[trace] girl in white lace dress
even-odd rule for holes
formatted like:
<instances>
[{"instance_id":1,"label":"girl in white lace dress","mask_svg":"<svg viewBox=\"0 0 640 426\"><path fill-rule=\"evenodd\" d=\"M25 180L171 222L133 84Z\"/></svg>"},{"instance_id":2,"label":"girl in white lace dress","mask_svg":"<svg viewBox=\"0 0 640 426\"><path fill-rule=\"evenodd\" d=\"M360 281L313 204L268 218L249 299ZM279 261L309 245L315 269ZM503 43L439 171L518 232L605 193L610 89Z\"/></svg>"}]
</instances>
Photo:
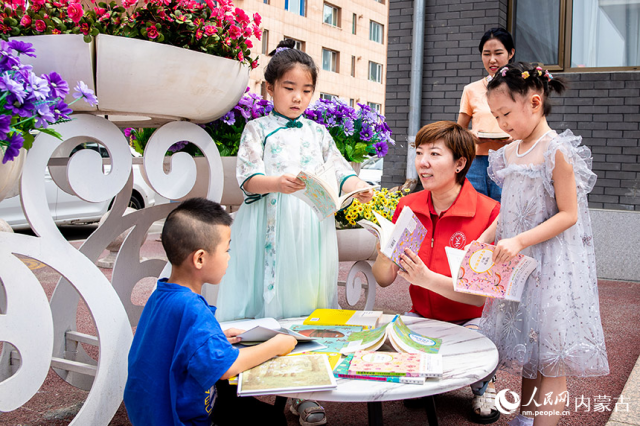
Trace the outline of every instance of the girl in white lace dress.
<instances>
[{"instance_id":1,"label":"girl in white lace dress","mask_svg":"<svg viewBox=\"0 0 640 426\"><path fill-rule=\"evenodd\" d=\"M587 195L595 184L596 176L591 170L590 150L581 144L581 138L568 130L558 134L548 126L546 116L550 111L549 93L553 91L560 93L565 89L564 82L544 70L520 63L503 67L488 84L488 104L503 130L511 135L516 142L490 153L488 173L503 188L501 212L497 221L495 263L508 261L519 252L538 260L538 267L528 279L520 303L487 298L480 326L481 331L496 344L500 355L500 367L522 375L521 414L509 424L515 425L544 424L556 425L568 399L566 391L566 376L584 377L606 375L609 370L599 309L596 269L591 226L587 205ZM542 414L523 416L523 412L536 412ZM555 410L557 415L548 415Z\"/></svg>"}]
</instances>

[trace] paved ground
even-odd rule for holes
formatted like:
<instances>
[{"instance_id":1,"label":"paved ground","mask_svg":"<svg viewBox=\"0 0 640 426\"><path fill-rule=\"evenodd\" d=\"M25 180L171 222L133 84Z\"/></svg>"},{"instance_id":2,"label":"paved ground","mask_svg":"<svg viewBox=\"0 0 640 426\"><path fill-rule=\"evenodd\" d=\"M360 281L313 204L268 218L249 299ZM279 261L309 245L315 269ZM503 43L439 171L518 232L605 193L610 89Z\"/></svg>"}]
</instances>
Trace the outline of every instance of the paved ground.
<instances>
[{"instance_id":1,"label":"paved ground","mask_svg":"<svg viewBox=\"0 0 640 426\"><path fill-rule=\"evenodd\" d=\"M601 310L611 370L610 376L587 379L568 379L570 397L570 414L561 420L560 425L604 425L615 410L615 403L619 403L618 412L612 416L612 426L620 426L640 423L640 363L623 394L623 389L640 355L640 331L637 326L640 322L640 283L600 281L599 285ZM79 409L87 393L70 386L51 371L44 385L28 404L13 412L0 414L0 425L34 425L55 426L68 424ZM436 401L440 426L462 426L475 424L468 421L471 393L467 388L437 396ZM367 425L367 406L363 403L325 403L329 425ZM375 308L390 313L403 313L410 308L407 282L399 280L390 287L378 290ZM406 409L401 402L384 402L383 407L384 424L389 426L404 425L427 425L426 415L422 409ZM50 298L58 277L54 271L44 265L25 259L41 281ZM142 249L142 257L164 257L157 234L151 234ZM153 279L145 279L136 286L133 297L134 303L143 303L153 287ZM519 393L520 388L519 378L503 373L498 376L497 390L506 388ZM86 309L81 308L78 323L78 331L93 332L93 325ZM130 425L122 405L110 425ZM240 413L238 425L260 424L260 419L252 419L249 413ZM589 412L583 407L576 411L575 400L581 398L590 403ZM287 411L288 425L298 425L298 419ZM341 278L344 279L351 263L341 263ZM505 425L513 416L503 416L495 425ZM97 355L91 347L86 349L91 355ZM363 308L364 297L356 307ZM104 270L105 274L110 278L110 270ZM342 303L344 307L344 295L341 291Z\"/></svg>"}]
</instances>

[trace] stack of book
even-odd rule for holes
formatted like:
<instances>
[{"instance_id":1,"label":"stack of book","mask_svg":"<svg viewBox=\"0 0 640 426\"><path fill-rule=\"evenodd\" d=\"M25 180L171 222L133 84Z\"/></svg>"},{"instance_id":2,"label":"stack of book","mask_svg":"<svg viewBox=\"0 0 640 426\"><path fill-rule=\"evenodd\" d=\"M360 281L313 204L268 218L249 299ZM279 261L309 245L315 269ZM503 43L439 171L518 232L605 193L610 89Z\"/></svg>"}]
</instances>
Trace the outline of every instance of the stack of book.
<instances>
[{"instance_id":1,"label":"stack of book","mask_svg":"<svg viewBox=\"0 0 640 426\"><path fill-rule=\"evenodd\" d=\"M410 384L424 384L427 378L440 378L443 372L441 355L437 354L359 351L349 355L334 370L334 376L341 378L381 381Z\"/></svg>"}]
</instances>

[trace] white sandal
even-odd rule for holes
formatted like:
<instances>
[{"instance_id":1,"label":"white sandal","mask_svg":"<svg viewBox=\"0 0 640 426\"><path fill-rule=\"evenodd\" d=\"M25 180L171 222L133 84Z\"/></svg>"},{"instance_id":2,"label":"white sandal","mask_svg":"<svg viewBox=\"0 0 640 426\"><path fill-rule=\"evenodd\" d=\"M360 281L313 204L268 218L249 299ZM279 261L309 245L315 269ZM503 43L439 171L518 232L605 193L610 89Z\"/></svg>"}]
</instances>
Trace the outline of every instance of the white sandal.
<instances>
[{"instance_id":1,"label":"white sandal","mask_svg":"<svg viewBox=\"0 0 640 426\"><path fill-rule=\"evenodd\" d=\"M500 412L495 407L496 390L492 380L488 384L483 395L474 395L472 402L473 413L472 414L472 421L479 424L489 424L498 420L500 416Z\"/></svg>"}]
</instances>

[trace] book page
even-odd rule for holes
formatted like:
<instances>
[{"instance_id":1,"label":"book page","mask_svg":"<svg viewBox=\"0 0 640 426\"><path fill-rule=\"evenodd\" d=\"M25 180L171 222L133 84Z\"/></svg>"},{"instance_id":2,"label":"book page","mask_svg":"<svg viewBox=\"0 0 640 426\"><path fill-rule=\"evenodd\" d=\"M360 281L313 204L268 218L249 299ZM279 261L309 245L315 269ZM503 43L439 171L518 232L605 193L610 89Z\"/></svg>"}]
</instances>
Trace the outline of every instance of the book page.
<instances>
[{"instance_id":1,"label":"book page","mask_svg":"<svg viewBox=\"0 0 640 426\"><path fill-rule=\"evenodd\" d=\"M422 243L427 234L427 230L422 224L409 207L404 207L396 222L395 227L388 240L382 247L381 252L402 269L400 265L400 257L408 248L417 255L420 249Z\"/></svg>"},{"instance_id":2,"label":"book page","mask_svg":"<svg viewBox=\"0 0 640 426\"><path fill-rule=\"evenodd\" d=\"M433 354L438 353L442 340L437 338L431 338L412 331L402 320L398 315L390 325L391 327L389 331L390 339L394 343L401 347L405 352L414 353L420 352Z\"/></svg>"},{"instance_id":3,"label":"book page","mask_svg":"<svg viewBox=\"0 0 640 426\"><path fill-rule=\"evenodd\" d=\"M461 250L453 248L454 247L445 246L445 251L450 269L454 285L457 280L458 273L466 252L465 250Z\"/></svg>"},{"instance_id":4,"label":"book page","mask_svg":"<svg viewBox=\"0 0 640 426\"><path fill-rule=\"evenodd\" d=\"M362 219L357 222L361 227L365 229L371 233L380 241L382 240L382 228L378 225L371 221L364 219Z\"/></svg>"},{"instance_id":5,"label":"book page","mask_svg":"<svg viewBox=\"0 0 640 426\"><path fill-rule=\"evenodd\" d=\"M274 330L280 330L281 326L277 320L273 318L267 317L268 318L253 319L249 319L234 321L228 321L219 323L222 330L226 330L230 328L235 328L246 331L251 329L257 326L260 326Z\"/></svg>"},{"instance_id":6,"label":"book page","mask_svg":"<svg viewBox=\"0 0 640 426\"><path fill-rule=\"evenodd\" d=\"M315 176L302 171L296 177L305 183L305 189L300 191L295 192L292 194L310 205L320 220L322 220L337 211L338 197L336 192L334 192L330 185L319 179Z\"/></svg>"},{"instance_id":7,"label":"book page","mask_svg":"<svg viewBox=\"0 0 640 426\"><path fill-rule=\"evenodd\" d=\"M388 240L396 226L395 224L376 212L374 211L372 212L378 221L380 225L382 239L381 237L380 242L381 248L387 244Z\"/></svg>"}]
</instances>

